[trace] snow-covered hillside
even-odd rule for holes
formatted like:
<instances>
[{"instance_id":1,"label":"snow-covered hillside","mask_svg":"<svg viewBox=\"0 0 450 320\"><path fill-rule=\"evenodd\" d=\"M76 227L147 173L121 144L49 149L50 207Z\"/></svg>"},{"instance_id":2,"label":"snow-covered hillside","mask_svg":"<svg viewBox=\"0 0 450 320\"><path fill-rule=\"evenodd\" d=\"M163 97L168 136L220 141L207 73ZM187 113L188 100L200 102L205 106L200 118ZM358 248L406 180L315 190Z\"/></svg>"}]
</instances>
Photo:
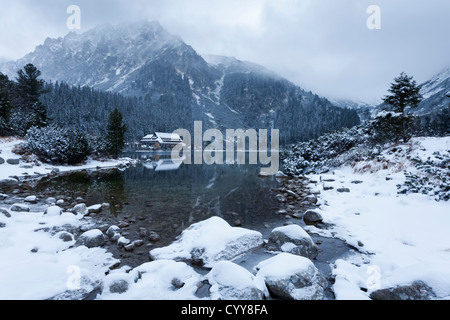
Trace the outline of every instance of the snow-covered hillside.
<instances>
[{"instance_id":1,"label":"snow-covered hillside","mask_svg":"<svg viewBox=\"0 0 450 320\"><path fill-rule=\"evenodd\" d=\"M433 298L450 300L450 202L440 201L436 194L448 192L450 148L450 137L444 138L414 138L410 143L386 149L378 156L372 159L338 167L328 173L308 176L315 182L311 187L320 190L319 203L321 203L320 211L325 222L333 225L332 229L324 230L313 227L307 227L308 231L325 235L333 235L344 240L357 249L358 253L337 261L334 266L335 283L333 287L337 299L369 299L375 290L384 289L392 296L411 289L412 284L422 283L421 290L431 287ZM423 177L430 189L426 194L406 191L399 193L407 184L406 171ZM445 171L438 176L434 175L428 170L432 165ZM426 168L415 164L427 163Z\"/></svg>"},{"instance_id":2,"label":"snow-covered hillside","mask_svg":"<svg viewBox=\"0 0 450 320\"><path fill-rule=\"evenodd\" d=\"M442 71L428 81L422 84L420 93L423 95L423 100L419 106L418 110L414 112L419 115L424 115L438 112L443 109L449 108L450 104L450 67Z\"/></svg>"},{"instance_id":3,"label":"snow-covered hillside","mask_svg":"<svg viewBox=\"0 0 450 320\"><path fill-rule=\"evenodd\" d=\"M450 92L449 82L450 78L450 68L449 68L442 71L435 76L431 79L423 84L421 89L421 93L426 100L435 94L442 93L446 94Z\"/></svg>"}]
</instances>

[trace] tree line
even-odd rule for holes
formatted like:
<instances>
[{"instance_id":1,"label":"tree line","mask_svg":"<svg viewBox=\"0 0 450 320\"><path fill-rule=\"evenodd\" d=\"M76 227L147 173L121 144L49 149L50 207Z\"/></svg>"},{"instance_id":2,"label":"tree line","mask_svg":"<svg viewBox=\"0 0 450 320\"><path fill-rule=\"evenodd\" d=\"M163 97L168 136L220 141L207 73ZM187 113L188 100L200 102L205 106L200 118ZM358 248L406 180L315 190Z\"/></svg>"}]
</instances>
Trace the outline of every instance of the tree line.
<instances>
[{"instance_id":1,"label":"tree line","mask_svg":"<svg viewBox=\"0 0 450 320\"><path fill-rule=\"evenodd\" d=\"M11 80L5 75L0 72L0 136L12 136L25 137L26 141L21 149L25 153L33 153L43 161L55 164L77 164L87 159L89 155L118 157L125 144L125 134L127 127L123 122L123 118L117 108L111 111L107 125L105 126L104 135L94 135L85 130L64 126L49 115L49 109L43 102L41 98L51 90L41 78L41 72L32 64L28 64L17 72L16 81Z\"/></svg>"}]
</instances>

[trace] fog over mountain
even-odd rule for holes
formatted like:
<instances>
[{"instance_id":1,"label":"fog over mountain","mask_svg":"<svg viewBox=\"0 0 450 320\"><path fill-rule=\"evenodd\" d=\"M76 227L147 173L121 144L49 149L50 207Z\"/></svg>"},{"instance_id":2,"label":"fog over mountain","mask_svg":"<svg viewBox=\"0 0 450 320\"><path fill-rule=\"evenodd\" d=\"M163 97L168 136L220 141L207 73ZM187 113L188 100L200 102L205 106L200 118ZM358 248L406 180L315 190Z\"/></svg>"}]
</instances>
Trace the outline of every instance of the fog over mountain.
<instances>
[{"instance_id":1,"label":"fog over mountain","mask_svg":"<svg viewBox=\"0 0 450 320\"><path fill-rule=\"evenodd\" d=\"M95 28L82 34L70 33L66 36L55 39L49 38L41 45L21 59L1 65L0 70L13 79L17 71L28 63L33 63L42 73L42 78L49 82L63 82L71 85L90 88L135 99L136 103L125 103L132 112L119 105L119 109L134 116L128 120L134 139L147 132L162 130L168 131L192 126L193 121L204 121L204 128L275 128L280 129L282 138L285 143L313 138L327 131L360 123L356 112L336 107L328 100L306 91L263 67L253 63L240 61L234 58L217 56L201 56L180 38L169 33L157 22L142 21L115 25L107 25ZM50 93L51 97L43 98L49 106L49 114L67 126L67 119L76 119L78 115L68 115L67 106L58 95ZM100 124L112 105L106 104L97 120ZM73 112L82 113L91 103L79 103ZM138 117L142 127L148 121L148 128L134 129ZM88 126L93 120L86 116L85 123L79 124Z\"/></svg>"}]
</instances>

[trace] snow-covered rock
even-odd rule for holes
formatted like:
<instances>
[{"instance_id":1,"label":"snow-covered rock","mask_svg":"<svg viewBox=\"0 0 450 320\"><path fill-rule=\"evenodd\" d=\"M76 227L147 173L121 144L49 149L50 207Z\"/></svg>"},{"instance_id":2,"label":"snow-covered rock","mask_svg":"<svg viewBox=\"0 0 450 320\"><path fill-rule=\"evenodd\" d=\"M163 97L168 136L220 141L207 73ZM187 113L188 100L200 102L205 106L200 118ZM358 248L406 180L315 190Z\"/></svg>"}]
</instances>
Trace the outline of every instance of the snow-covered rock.
<instances>
[{"instance_id":1,"label":"snow-covered rock","mask_svg":"<svg viewBox=\"0 0 450 320\"><path fill-rule=\"evenodd\" d=\"M421 281L416 281L409 285L397 286L393 288L381 289L373 292L370 296L373 300L431 300L436 298L436 296L432 289L426 284Z\"/></svg>"},{"instance_id":2,"label":"snow-covered rock","mask_svg":"<svg viewBox=\"0 0 450 320\"><path fill-rule=\"evenodd\" d=\"M133 276L127 273L111 273L104 278L102 282L101 287L102 293L106 295L115 294L122 294L127 291L134 281Z\"/></svg>"},{"instance_id":3,"label":"snow-covered rock","mask_svg":"<svg viewBox=\"0 0 450 320\"><path fill-rule=\"evenodd\" d=\"M327 283L325 279L311 261L307 258L287 253L281 253L260 263L255 267L258 271L256 277L259 281L264 282L267 287L273 296L284 299L297 300L320 300L324 298L324 289Z\"/></svg>"},{"instance_id":4,"label":"snow-covered rock","mask_svg":"<svg viewBox=\"0 0 450 320\"><path fill-rule=\"evenodd\" d=\"M23 200L26 202L31 203L36 203L37 201L37 197L34 195L32 195L27 197Z\"/></svg>"},{"instance_id":5,"label":"snow-covered rock","mask_svg":"<svg viewBox=\"0 0 450 320\"><path fill-rule=\"evenodd\" d=\"M19 181L17 179L13 178L4 178L0 179L0 187L1 185L8 186L18 185Z\"/></svg>"},{"instance_id":6,"label":"snow-covered rock","mask_svg":"<svg viewBox=\"0 0 450 320\"><path fill-rule=\"evenodd\" d=\"M61 231L54 235L54 237L55 237L63 241L63 242L67 242L72 243L70 242L75 242L75 238L74 235L66 231Z\"/></svg>"},{"instance_id":7,"label":"snow-covered rock","mask_svg":"<svg viewBox=\"0 0 450 320\"><path fill-rule=\"evenodd\" d=\"M113 273L105 278L103 284L104 291L97 299L106 300L122 299L125 300L190 300L195 299L195 295L202 278L193 268L182 262L176 262L172 260L158 260L141 265L127 273Z\"/></svg>"},{"instance_id":8,"label":"snow-covered rock","mask_svg":"<svg viewBox=\"0 0 450 320\"><path fill-rule=\"evenodd\" d=\"M73 209L72 210L73 213L76 214L84 215L88 213L88 209L86 205L87 204L82 203L80 204L75 205Z\"/></svg>"},{"instance_id":9,"label":"snow-covered rock","mask_svg":"<svg viewBox=\"0 0 450 320\"><path fill-rule=\"evenodd\" d=\"M332 287L336 300L371 300L366 292L362 291L361 288L367 289L372 286L378 285L378 280L382 277L380 277L379 269L377 269L372 266L368 269L360 268L350 262L339 259L336 260L332 269L332 274L334 278L334 282ZM360 260L355 263L362 264ZM371 284L368 283L370 278Z\"/></svg>"},{"instance_id":10,"label":"snow-covered rock","mask_svg":"<svg viewBox=\"0 0 450 320\"><path fill-rule=\"evenodd\" d=\"M107 229L106 234L108 237L113 238L116 234L120 234L121 229L118 226L114 225L112 226L111 226Z\"/></svg>"},{"instance_id":11,"label":"snow-covered rock","mask_svg":"<svg viewBox=\"0 0 450 320\"><path fill-rule=\"evenodd\" d=\"M63 209L58 206L54 205L56 206L51 206L46 209L44 213L44 215L51 216L58 216L62 215L63 211Z\"/></svg>"},{"instance_id":12,"label":"snow-covered rock","mask_svg":"<svg viewBox=\"0 0 450 320\"><path fill-rule=\"evenodd\" d=\"M101 230L95 229L83 233L78 239L77 238L76 245L81 246L85 246L89 248L100 247L104 245L105 243L105 237Z\"/></svg>"},{"instance_id":13,"label":"snow-covered rock","mask_svg":"<svg viewBox=\"0 0 450 320\"><path fill-rule=\"evenodd\" d=\"M102 210L102 206L101 204L97 204L95 205L89 206L87 209L89 214L92 213L100 213Z\"/></svg>"},{"instance_id":14,"label":"snow-covered rock","mask_svg":"<svg viewBox=\"0 0 450 320\"><path fill-rule=\"evenodd\" d=\"M26 205L17 203L15 203L10 207L10 211L17 212L30 212L30 207Z\"/></svg>"},{"instance_id":15,"label":"snow-covered rock","mask_svg":"<svg viewBox=\"0 0 450 320\"><path fill-rule=\"evenodd\" d=\"M32 300L61 299L68 300L85 299L98 285L113 264L118 262L104 248L94 248L90 249L84 246L75 247L71 236L62 230L76 230L84 223L71 213L64 213L59 216L43 216L41 212L21 212L12 214L7 220L0 213L0 220L7 222L6 228L0 230L0 256L5 258L0 259L0 300ZM53 231L58 231L56 234L52 235ZM47 229L52 231L47 233Z\"/></svg>"},{"instance_id":16,"label":"snow-covered rock","mask_svg":"<svg viewBox=\"0 0 450 320\"><path fill-rule=\"evenodd\" d=\"M281 251L306 257L310 259L315 259L318 254L318 247L311 238L309 234L300 226L295 224L276 228L272 231L269 237L267 245L267 249L271 251Z\"/></svg>"},{"instance_id":17,"label":"snow-covered rock","mask_svg":"<svg viewBox=\"0 0 450 320\"><path fill-rule=\"evenodd\" d=\"M52 197L49 197L46 199L46 203L52 205L56 204L56 198Z\"/></svg>"},{"instance_id":18,"label":"snow-covered rock","mask_svg":"<svg viewBox=\"0 0 450 320\"><path fill-rule=\"evenodd\" d=\"M208 267L212 267L214 263L223 260L231 260L242 254L263 244L262 234L256 231L246 229L237 227L232 227L224 220L218 217L213 217L209 219L192 225L182 233L178 240L166 247L162 248L158 248L150 251L151 258L155 260L167 259L171 259L179 261L188 261Z\"/></svg>"},{"instance_id":19,"label":"snow-covered rock","mask_svg":"<svg viewBox=\"0 0 450 320\"><path fill-rule=\"evenodd\" d=\"M126 246L130 244L131 242L132 241L122 236L118 239L117 244L119 246Z\"/></svg>"},{"instance_id":20,"label":"snow-covered rock","mask_svg":"<svg viewBox=\"0 0 450 320\"><path fill-rule=\"evenodd\" d=\"M218 300L262 300L264 296L264 290L257 286L254 275L242 267L230 261L222 261L217 263L216 263L210 272L207 276L208 281L211 286L210 291L211 295L211 299Z\"/></svg>"}]
</instances>

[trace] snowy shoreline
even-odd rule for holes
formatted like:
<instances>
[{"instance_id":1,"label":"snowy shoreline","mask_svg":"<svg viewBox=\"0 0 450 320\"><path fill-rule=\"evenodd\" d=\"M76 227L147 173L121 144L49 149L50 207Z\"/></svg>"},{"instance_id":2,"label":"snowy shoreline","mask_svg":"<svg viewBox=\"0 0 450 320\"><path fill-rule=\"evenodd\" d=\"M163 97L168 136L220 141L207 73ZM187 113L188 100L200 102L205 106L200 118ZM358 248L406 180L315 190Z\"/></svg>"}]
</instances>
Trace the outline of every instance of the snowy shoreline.
<instances>
[{"instance_id":1,"label":"snowy shoreline","mask_svg":"<svg viewBox=\"0 0 450 320\"><path fill-rule=\"evenodd\" d=\"M106 169L129 166L135 163L133 159L125 158L116 160L110 159L102 161L98 160L88 159L84 164L71 166L55 165L49 165L39 161L27 162L21 160L22 156L14 153L13 151L15 147L23 142L23 140L16 138L9 137L7 138L0 138L0 183L16 184L14 180L38 178L57 173L67 173L85 170L93 170Z\"/></svg>"},{"instance_id":2,"label":"snowy shoreline","mask_svg":"<svg viewBox=\"0 0 450 320\"><path fill-rule=\"evenodd\" d=\"M431 163L440 170L447 170L444 174L449 175L450 137L443 138L415 138L407 145L401 145L388 149L377 159L358 163L352 166L344 166L327 174L317 175L309 175L310 179L316 181L316 186L320 191L319 200L322 204L321 211L324 221L334 226L329 230L321 230L314 227L306 227L307 231L340 238L359 250L359 253L337 261L333 267L335 282L333 289L338 300L365 300L370 298L370 293L379 289L384 289L388 297L395 297L395 287L400 292L406 288L414 287L414 283L422 283L432 290L432 299L450 299L450 205L448 201L438 200L444 181L431 181L437 178L428 172L436 172L432 170L426 171L427 166L415 166L414 163ZM414 184L409 190L404 187L410 172L420 177L427 177L425 187L417 189Z\"/></svg>"}]
</instances>

